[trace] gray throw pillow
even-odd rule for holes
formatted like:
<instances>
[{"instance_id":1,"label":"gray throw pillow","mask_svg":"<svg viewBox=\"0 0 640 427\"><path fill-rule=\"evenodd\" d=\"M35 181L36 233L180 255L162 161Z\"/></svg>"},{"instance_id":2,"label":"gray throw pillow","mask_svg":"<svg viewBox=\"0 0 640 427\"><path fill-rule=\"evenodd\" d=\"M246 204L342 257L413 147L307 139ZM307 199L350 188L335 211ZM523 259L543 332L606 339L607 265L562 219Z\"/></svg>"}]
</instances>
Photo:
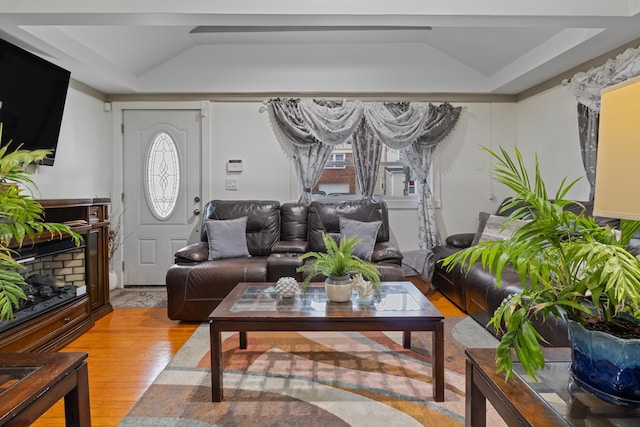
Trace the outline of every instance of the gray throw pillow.
<instances>
[{"instance_id":1,"label":"gray throw pillow","mask_svg":"<svg viewBox=\"0 0 640 427\"><path fill-rule=\"evenodd\" d=\"M209 244L209 260L229 258L248 257L250 256L247 245L246 237L247 217L236 218L238 219L224 220L207 220L205 223Z\"/></svg>"},{"instance_id":2,"label":"gray throw pillow","mask_svg":"<svg viewBox=\"0 0 640 427\"><path fill-rule=\"evenodd\" d=\"M479 241L486 224L486 223L489 218L491 214L486 212L480 212L479 214L479 218L478 227L474 237L472 241L471 246L473 246L477 245Z\"/></svg>"},{"instance_id":3,"label":"gray throw pillow","mask_svg":"<svg viewBox=\"0 0 640 427\"><path fill-rule=\"evenodd\" d=\"M342 217L339 217L339 222L341 237L354 236L361 241L354 247L353 254L359 258L366 261L370 261L372 256L377 238L378 231L383 221L363 222Z\"/></svg>"},{"instance_id":4,"label":"gray throw pillow","mask_svg":"<svg viewBox=\"0 0 640 427\"><path fill-rule=\"evenodd\" d=\"M490 215L485 225L484 229L478 243L490 241L504 240L509 238L518 230L529 221L525 220L513 220L506 228L504 225L507 218L502 216Z\"/></svg>"}]
</instances>

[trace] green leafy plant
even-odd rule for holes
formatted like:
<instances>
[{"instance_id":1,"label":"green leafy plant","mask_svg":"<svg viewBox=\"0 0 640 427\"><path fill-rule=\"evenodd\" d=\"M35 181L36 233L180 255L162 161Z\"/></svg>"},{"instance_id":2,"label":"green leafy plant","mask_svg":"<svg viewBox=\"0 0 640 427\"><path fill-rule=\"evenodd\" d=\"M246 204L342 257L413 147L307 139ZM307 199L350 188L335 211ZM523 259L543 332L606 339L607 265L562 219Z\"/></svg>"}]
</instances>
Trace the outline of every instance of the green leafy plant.
<instances>
[{"instance_id":1,"label":"green leafy plant","mask_svg":"<svg viewBox=\"0 0 640 427\"><path fill-rule=\"evenodd\" d=\"M379 293L380 273L378 269L371 263L363 260L353 254L353 249L361 241L354 236L346 236L341 239L339 244L330 236L322 232L322 238L326 248L326 252L318 252L314 251L308 252L299 257L304 260L312 257L312 261L303 265L296 270L299 272L306 272L308 274L303 282L305 288L316 275L321 274L328 277L343 277L348 274L353 273L359 273L368 280L370 281L377 293Z\"/></svg>"},{"instance_id":2,"label":"green leafy plant","mask_svg":"<svg viewBox=\"0 0 640 427\"><path fill-rule=\"evenodd\" d=\"M34 239L37 233L50 232L51 239L60 238L66 235L71 236L78 246L81 241L81 236L71 230L67 225L43 222L43 208L34 198L21 187L27 185L35 186L25 167L30 164L40 162L51 152L44 150L27 151L19 149L15 151L8 152L8 144L0 148L0 320L11 320L13 316L13 307L17 307L21 299L26 297L21 285L25 285L25 281L19 270L23 268L16 260L16 249L23 245L25 238ZM0 137L2 134L2 126L0 122Z\"/></svg>"},{"instance_id":3,"label":"green leafy plant","mask_svg":"<svg viewBox=\"0 0 640 427\"><path fill-rule=\"evenodd\" d=\"M505 222L504 227L514 220L528 221L508 239L481 243L451 255L442 262L449 269L458 264L467 269L479 261L483 267L495 275L497 284L501 284L501 276L506 267L516 270L523 285L523 291L509 296L494 313L489 323L498 332L500 339L496 358L498 371L505 371L507 379L513 378L512 365L514 351L525 370L535 379L535 371L544 368L544 359L541 347L544 338L534 329L531 319L536 315L546 319L552 314L556 317L565 317L589 327L594 323L619 323L621 313L638 317L638 304L640 300L640 266L637 259L627 248L630 239L640 228L640 222L623 220L620 233L608 226L598 225L593 217L585 216L584 207L577 202L565 199L568 192L579 179L569 182L564 178L551 201L548 196L545 184L540 173L537 155L535 159L535 176L531 182L520 151L515 149L515 161L502 147L499 154L483 147L496 161L494 176L496 180L513 190L516 195L502 209L514 209ZM582 207L581 213L577 214L564 208L576 204Z\"/></svg>"}]
</instances>

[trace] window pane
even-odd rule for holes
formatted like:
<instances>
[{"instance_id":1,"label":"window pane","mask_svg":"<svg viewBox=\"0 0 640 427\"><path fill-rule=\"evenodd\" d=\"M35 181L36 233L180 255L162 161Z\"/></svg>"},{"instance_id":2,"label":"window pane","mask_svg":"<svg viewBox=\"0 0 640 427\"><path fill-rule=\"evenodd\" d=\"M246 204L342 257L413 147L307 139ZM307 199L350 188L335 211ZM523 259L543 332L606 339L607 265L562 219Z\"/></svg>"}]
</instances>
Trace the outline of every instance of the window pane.
<instances>
[{"instance_id":1,"label":"window pane","mask_svg":"<svg viewBox=\"0 0 640 427\"><path fill-rule=\"evenodd\" d=\"M381 160L374 195L379 196L412 197L417 194L419 182L409 167L401 150L395 150L383 145L381 155ZM358 191L356 181L356 175L351 144L342 144L335 147L319 181L313 190L314 197L329 196L356 195Z\"/></svg>"},{"instance_id":2,"label":"window pane","mask_svg":"<svg viewBox=\"0 0 640 427\"><path fill-rule=\"evenodd\" d=\"M154 216L161 220L167 219L173 211L177 203L180 180L180 167L176 144L172 137L166 132L162 131L156 135L150 147L146 161L146 176L145 191L149 207Z\"/></svg>"},{"instance_id":3,"label":"window pane","mask_svg":"<svg viewBox=\"0 0 640 427\"><path fill-rule=\"evenodd\" d=\"M352 194L356 194L356 177L351 144L341 144L334 147L333 151L319 181L313 189L313 194L317 196L336 196Z\"/></svg>"}]
</instances>

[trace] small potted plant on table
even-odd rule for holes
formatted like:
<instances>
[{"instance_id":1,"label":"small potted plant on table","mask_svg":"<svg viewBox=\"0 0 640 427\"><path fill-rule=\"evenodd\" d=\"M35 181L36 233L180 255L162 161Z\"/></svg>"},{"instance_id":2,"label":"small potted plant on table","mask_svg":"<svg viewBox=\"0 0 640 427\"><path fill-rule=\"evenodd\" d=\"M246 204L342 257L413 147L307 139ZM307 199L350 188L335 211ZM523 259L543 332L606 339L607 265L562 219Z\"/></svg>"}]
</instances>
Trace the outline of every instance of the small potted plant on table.
<instances>
[{"instance_id":1,"label":"small potted plant on table","mask_svg":"<svg viewBox=\"0 0 640 427\"><path fill-rule=\"evenodd\" d=\"M308 252L300 256L301 260L311 259L313 260L302 265L296 271L308 273L303 282L303 289L319 274L326 276L325 285L325 291L329 301L338 302L345 302L350 300L353 292L353 288L351 274L360 274L370 281L377 293L379 294L380 272L372 263L362 260L353 254L353 249L360 241L354 236L343 237L339 244L329 235L323 232L322 236L327 252Z\"/></svg>"}]
</instances>

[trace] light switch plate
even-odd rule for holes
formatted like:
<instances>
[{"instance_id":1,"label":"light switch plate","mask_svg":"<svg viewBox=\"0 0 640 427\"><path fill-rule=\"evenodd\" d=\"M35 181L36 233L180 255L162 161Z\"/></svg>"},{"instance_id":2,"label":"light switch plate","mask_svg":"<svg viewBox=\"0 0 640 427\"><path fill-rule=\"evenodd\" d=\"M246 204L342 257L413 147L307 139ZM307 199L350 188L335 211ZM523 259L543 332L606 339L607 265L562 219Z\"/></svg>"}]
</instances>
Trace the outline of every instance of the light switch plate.
<instances>
[{"instance_id":1,"label":"light switch plate","mask_svg":"<svg viewBox=\"0 0 640 427\"><path fill-rule=\"evenodd\" d=\"M237 180L235 179L226 179L226 190L230 191L234 191L237 190Z\"/></svg>"}]
</instances>

